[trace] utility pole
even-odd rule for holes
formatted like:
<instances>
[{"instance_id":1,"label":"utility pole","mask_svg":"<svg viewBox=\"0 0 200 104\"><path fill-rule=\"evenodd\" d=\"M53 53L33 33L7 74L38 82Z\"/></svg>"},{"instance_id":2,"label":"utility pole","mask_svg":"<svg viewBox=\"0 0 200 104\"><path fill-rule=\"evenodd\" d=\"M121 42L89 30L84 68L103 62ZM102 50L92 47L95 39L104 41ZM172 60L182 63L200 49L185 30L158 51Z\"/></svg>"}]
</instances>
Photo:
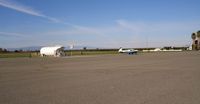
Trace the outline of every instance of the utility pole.
<instances>
[{"instance_id":1,"label":"utility pole","mask_svg":"<svg viewBox=\"0 0 200 104\"><path fill-rule=\"evenodd\" d=\"M146 48L148 49L149 48L148 45L148 33L146 36Z\"/></svg>"},{"instance_id":2,"label":"utility pole","mask_svg":"<svg viewBox=\"0 0 200 104\"><path fill-rule=\"evenodd\" d=\"M72 45L71 43L70 48L71 52L70 50L70 56L72 56L72 50L74 47L73 43Z\"/></svg>"}]
</instances>

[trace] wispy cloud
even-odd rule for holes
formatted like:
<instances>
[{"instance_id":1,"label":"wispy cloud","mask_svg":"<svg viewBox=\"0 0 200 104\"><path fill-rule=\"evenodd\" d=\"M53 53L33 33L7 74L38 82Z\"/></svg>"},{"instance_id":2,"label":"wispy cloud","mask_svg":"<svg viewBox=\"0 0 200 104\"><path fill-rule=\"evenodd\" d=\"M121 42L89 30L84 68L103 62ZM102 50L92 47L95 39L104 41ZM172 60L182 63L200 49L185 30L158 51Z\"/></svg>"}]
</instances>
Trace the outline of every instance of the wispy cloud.
<instances>
[{"instance_id":1,"label":"wispy cloud","mask_svg":"<svg viewBox=\"0 0 200 104\"><path fill-rule=\"evenodd\" d=\"M62 21L56 18L46 15L40 11L36 10L29 6L21 4L22 3L11 1L13 0L0 0L0 6L2 6L16 11L30 15L39 17L44 18L52 22L56 23L60 23L60 24L69 26L73 28L85 31L92 31L87 28L86 27L73 24L65 22Z\"/></svg>"},{"instance_id":2,"label":"wispy cloud","mask_svg":"<svg viewBox=\"0 0 200 104\"><path fill-rule=\"evenodd\" d=\"M144 29L146 25L141 23L141 22L136 23L132 23L129 21L125 21L127 20L119 19L121 20L116 20L116 22L120 27L124 29L128 29L130 31L134 32L138 32L142 31L143 27Z\"/></svg>"},{"instance_id":3,"label":"wispy cloud","mask_svg":"<svg viewBox=\"0 0 200 104\"><path fill-rule=\"evenodd\" d=\"M170 45L175 46L183 46L189 44L190 40L190 33L193 31L198 29L199 27L198 23L192 21L184 22L152 22L154 23L148 22L131 21L122 19L120 20L116 20L116 24L105 27L100 26L100 27L96 26L96 27L75 26L71 28L69 28L58 30L53 30L42 33L50 37L62 37L63 40L73 40L77 42L77 43L81 41L82 43L87 44L93 44L94 46L109 47L147 47L147 46L151 47L170 46ZM81 37L81 40L80 38L76 37Z\"/></svg>"},{"instance_id":4,"label":"wispy cloud","mask_svg":"<svg viewBox=\"0 0 200 104\"><path fill-rule=\"evenodd\" d=\"M200 27L200 26L197 21L183 21L185 22L177 21L173 21L155 22L142 22L136 21L138 22L133 21L121 20L117 20L117 23L120 27L125 29L136 36L138 36L140 41L141 41L149 45L154 47L157 46L182 46L190 44L191 39L190 38L190 34L195 31L197 31ZM138 40L137 38L136 42ZM145 45L146 44L142 45L145 46Z\"/></svg>"},{"instance_id":5,"label":"wispy cloud","mask_svg":"<svg viewBox=\"0 0 200 104\"><path fill-rule=\"evenodd\" d=\"M182 22L178 21L173 21L157 22L143 22L139 21L135 22L133 21L129 21L121 19L116 21L118 25L125 29L129 29L131 31L143 33L146 32L159 32L157 31L165 33L169 31L177 31L181 32L182 29L182 31L189 30L193 30L198 29L200 25L199 26L198 21L186 21ZM161 33L160 35L162 35Z\"/></svg>"},{"instance_id":6,"label":"wispy cloud","mask_svg":"<svg viewBox=\"0 0 200 104\"><path fill-rule=\"evenodd\" d=\"M34 10L34 9L30 7L16 2L8 0L0 0L0 6L6 7L20 12L31 15L40 17L50 20L48 21L56 22L57 23L61 21L57 19L46 15L40 12L41 11Z\"/></svg>"},{"instance_id":7,"label":"wispy cloud","mask_svg":"<svg viewBox=\"0 0 200 104\"><path fill-rule=\"evenodd\" d=\"M0 36L5 37L27 37L27 35L22 34L18 33L14 33L6 32L0 32Z\"/></svg>"}]
</instances>

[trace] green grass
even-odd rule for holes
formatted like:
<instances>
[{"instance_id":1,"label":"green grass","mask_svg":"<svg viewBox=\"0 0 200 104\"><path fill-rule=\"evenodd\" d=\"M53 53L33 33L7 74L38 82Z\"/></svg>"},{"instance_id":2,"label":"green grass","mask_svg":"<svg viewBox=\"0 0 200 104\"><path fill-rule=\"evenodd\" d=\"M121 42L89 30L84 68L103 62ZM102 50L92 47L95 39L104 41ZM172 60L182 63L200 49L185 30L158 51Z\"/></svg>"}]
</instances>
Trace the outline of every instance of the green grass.
<instances>
[{"instance_id":1,"label":"green grass","mask_svg":"<svg viewBox=\"0 0 200 104\"><path fill-rule=\"evenodd\" d=\"M76 50L74 51L68 51L64 53L68 56L84 55L96 55L109 54L118 54L118 52L116 51L97 51L99 50L92 51L82 50L84 51L78 50L79 51Z\"/></svg>"},{"instance_id":2,"label":"green grass","mask_svg":"<svg viewBox=\"0 0 200 104\"><path fill-rule=\"evenodd\" d=\"M12 52L10 53L0 53L0 58L11 58L24 57L31 57L29 58L34 57L38 57L37 53L35 52L27 53L29 52L22 52L16 53Z\"/></svg>"},{"instance_id":3,"label":"green grass","mask_svg":"<svg viewBox=\"0 0 200 104\"><path fill-rule=\"evenodd\" d=\"M118 54L118 52L114 50L108 50L110 51L106 50L107 51L103 50L104 51L100 50L91 50L93 51L89 50L75 50L69 51L69 50L65 52L66 56L73 56L88 55L95 55L110 54ZM9 52L7 53L0 53L0 58L12 58L27 57L31 57L29 58L36 57L40 57L40 54L38 54L35 52L17 52L19 53L13 52Z\"/></svg>"}]
</instances>

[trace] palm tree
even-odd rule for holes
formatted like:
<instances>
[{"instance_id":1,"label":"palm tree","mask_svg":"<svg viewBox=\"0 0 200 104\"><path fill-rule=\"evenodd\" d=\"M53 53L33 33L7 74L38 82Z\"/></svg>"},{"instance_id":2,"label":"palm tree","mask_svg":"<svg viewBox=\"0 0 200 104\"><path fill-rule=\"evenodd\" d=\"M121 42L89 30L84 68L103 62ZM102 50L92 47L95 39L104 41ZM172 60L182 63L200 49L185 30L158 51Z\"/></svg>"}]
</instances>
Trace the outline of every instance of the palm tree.
<instances>
[{"instance_id":1,"label":"palm tree","mask_svg":"<svg viewBox=\"0 0 200 104\"><path fill-rule=\"evenodd\" d=\"M200 30L198 31L197 32L197 37L200 38Z\"/></svg>"},{"instance_id":2,"label":"palm tree","mask_svg":"<svg viewBox=\"0 0 200 104\"><path fill-rule=\"evenodd\" d=\"M192 33L191 37L194 41L196 38L196 34L194 33Z\"/></svg>"},{"instance_id":3,"label":"palm tree","mask_svg":"<svg viewBox=\"0 0 200 104\"><path fill-rule=\"evenodd\" d=\"M199 51L200 47L200 30L198 31L197 32L198 42L198 46L197 47Z\"/></svg>"},{"instance_id":4,"label":"palm tree","mask_svg":"<svg viewBox=\"0 0 200 104\"><path fill-rule=\"evenodd\" d=\"M191 36L191 37L193 41L192 46L192 50L196 49L195 38L196 40L196 33L192 33Z\"/></svg>"}]
</instances>

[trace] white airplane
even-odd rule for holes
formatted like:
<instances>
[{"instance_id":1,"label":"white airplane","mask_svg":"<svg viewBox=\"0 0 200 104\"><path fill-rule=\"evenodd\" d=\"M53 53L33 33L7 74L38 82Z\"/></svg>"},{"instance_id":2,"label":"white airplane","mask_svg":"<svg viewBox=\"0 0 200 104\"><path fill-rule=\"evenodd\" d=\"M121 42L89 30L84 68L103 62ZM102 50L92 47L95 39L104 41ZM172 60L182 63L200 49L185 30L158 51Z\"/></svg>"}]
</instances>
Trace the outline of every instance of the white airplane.
<instances>
[{"instance_id":1,"label":"white airplane","mask_svg":"<svg viewBox=\"0 0 200 104\"><path fill-rule=\"evenodd\" d=\"M137 54L138 50L135 50L131 48L129 49L121 48L117 51L120 53L135 54Z\"/></svg>"}]
</instances>

